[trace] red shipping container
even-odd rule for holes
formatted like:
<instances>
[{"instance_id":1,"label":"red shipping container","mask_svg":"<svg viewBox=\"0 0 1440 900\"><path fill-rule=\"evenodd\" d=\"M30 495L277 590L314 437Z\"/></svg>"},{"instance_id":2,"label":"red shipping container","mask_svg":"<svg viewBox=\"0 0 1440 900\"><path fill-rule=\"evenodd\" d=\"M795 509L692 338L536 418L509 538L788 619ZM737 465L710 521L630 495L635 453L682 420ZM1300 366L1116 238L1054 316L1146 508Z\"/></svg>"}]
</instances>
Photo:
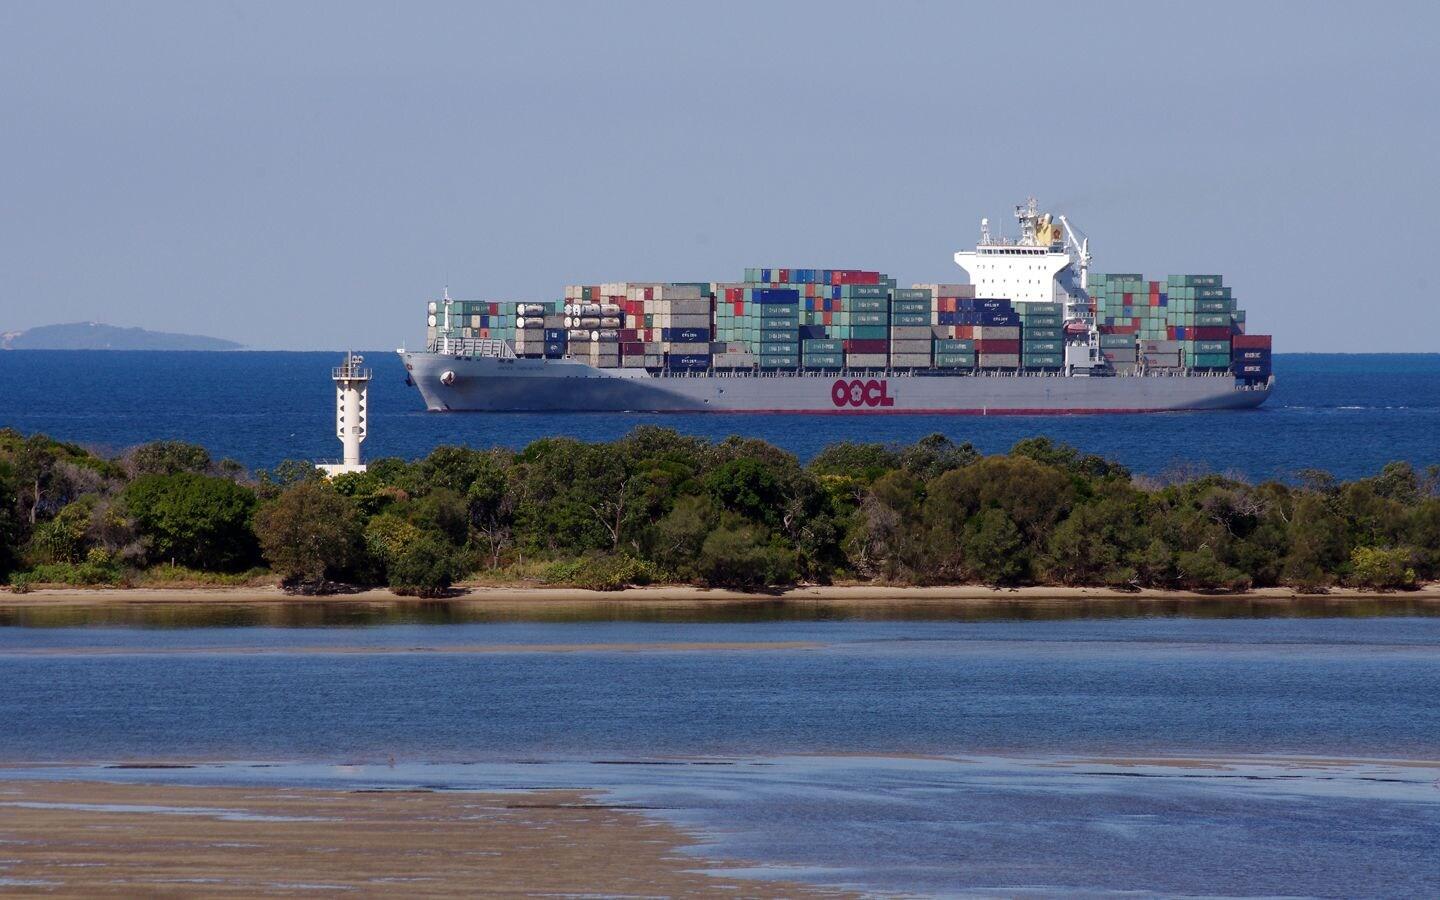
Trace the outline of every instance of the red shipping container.
<instances>
[{"instance_id":1,"label":"red shipping container","mask_svg":"<svg viewBox=\"0 0 1440 900\"><path fill-rule=\"evenodd\" d=\"M1154 307L1159 307L1159 294L1151 294L1149 298L1149 306Z\"/></svg>"},{"instance_id":2,"label":"red shipping container","mask_svg":"<svg viewBox=\"0 0 1440 900\"><path fill-rule=\"evenodd\" d=\"M633 341L640 340L638 329L629 328L631 329L620 329L618 332L619 339L622 341Z\"/></svg>"},{"instance_id":3,"label":"red shipping container","mask_svg":"<svg viewBox=\"0 0 1440 900\"><path fill-rule=\"evenodd\" d=\"M1021 350L1021 340L981 339L975 341L975 351L981 353L1008 354L1019 354Z\"/></svg>"},{"instance_id":4,"label":"red shipping container","mask_svg":"<svg viewBox=\"0 0 1440 900\"><path fill-rule=\"evenodd\" d=\"M1228 340L1233 336L1229 326L1197 326L1187 328L1186 335L1188 340L1197 341L1217 341Z\"/></svg>"},{"instance_id":5,"label":"red shipping container","mask_svg":"<svg viewBox=\"0 0 1440 900\"><path fill-rule=\"evenodd\" d=\"M777 281L782 283L789 282L789 269L779 269L776 278Z\"/></svg>"},{"instance_id":6,"label":"red shipping container","mask_svg":"<svg viewBox=\"0 0 1440 900\"><path fill-rule=\"evenodd\" d=\"M622 356L644 356L644 342L622 342L620 345L620 352Z\"/></svg>"},{"instance_id":7,"label":"red shipping container","mask_svg":"<svg viewBox=\"0 0 1440 900\"><path fill-rule=\"evenodd\" d=\"M851 353L885 353L888 349L888 342L884 339L848 339L843 342L844 350Z\"/></svg>"},{"instance_id":8,"label":"red shipping container","mask_svg":"<svg viewBox=\"0 0 1440 900\"><path fill-rule=\"evenodd\" d=\"M488 315L499 315L499 303L495 302L489 302L488 305Z\"/></svg>"},{"instance_id":9,"label":"red shipping container","mask_svg":"<svg viewBox=\"0 0 1440 900\"><path fill-rule=\"evenodd\" d=\"M824 312L822 315L822 324L828 326L833 324L833 312Z\"/></svg>"},{"instance_id":10,"label":"red shipping container","mask_svg":"<svg viewBox=\"0 0 1440 900\"><path fill-rule=\"evenodd\" d=\"M1272 335L1259 335L1237 334L1232 337L1232 348L1237 349L1272 349Z\"/></svg>"},{"instance_id":11,"label":"red shipping container","mask_svg":"<svg viewBox=\"0 0 1440 900\"><path fill-rule=\"evenodd\" d=\"M955 327L955 337L958 339L968 339L973 338L976 326L972 325L959 325Z\"/></svg>"}]
</instances>

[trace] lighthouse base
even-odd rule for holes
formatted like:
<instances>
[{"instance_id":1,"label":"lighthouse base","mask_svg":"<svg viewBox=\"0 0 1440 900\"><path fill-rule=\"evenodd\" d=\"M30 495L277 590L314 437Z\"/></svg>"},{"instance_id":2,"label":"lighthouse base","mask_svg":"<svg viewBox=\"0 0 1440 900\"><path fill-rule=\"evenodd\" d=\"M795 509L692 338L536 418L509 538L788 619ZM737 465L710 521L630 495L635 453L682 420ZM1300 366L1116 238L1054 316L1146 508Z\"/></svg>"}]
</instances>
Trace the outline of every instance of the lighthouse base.
<instances>
[{"instance_id":1,"label":"lighthouse base","mask_svg":"<svg viewBox=\"0 0 1440 900\"><path fill-rule=\"evenodd\" d=\"M367 469L366 465L362 464L332 463L319 463L316 467L325 473L327 478L333 478L339 475L351 473L364 473Z\"/></svg>"}]
</instances>

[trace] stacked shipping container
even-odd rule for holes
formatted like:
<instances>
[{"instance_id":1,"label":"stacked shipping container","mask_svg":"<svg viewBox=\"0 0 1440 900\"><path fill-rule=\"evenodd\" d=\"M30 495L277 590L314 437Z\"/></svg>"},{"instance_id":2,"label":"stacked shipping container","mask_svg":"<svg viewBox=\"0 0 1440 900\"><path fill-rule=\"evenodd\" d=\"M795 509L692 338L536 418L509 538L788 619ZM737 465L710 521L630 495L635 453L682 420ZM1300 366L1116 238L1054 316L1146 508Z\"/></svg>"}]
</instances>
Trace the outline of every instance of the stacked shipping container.
<instances>
[{"instance_id":1,"label":"stacked shipping container","mask_svg":"<svg viewBox=\"0 0 1440 900\"><path fill-rule=\"evenodd\" d=\"M1147 368L1189 368L1214 371L1231 369L1244 380L1264 380L1269 378L1268 336L1262 336L1265 347L1250 347L1251 351L1265 349L1265 379L1251 379L1239 370L1235 339L1246 335L1245 311L1240 309L1220 275L1169 275L1165 281L1148 281L1138 274L1089 274L1089 291L1095 302L1097 321L1102 332L1102 350L1105 345L1104 335L1128 335L1126 346L1134 345L1135 358L1130 361L1130 368L1143 363ZM1112 349L1124 356L1119 340L1111 340ZM1252 361L1253 371L1259 371L1258 361Z\"/></svg>"},{"instance_id":2,"label":"stacked shipping container","mask_svg":"<svg viewBox=\"0 0 1440 900\"><path fill-rule=\"evenodd\" d=\"M930 284L901 289L883 273L863 270L751 268L740 283L617 283L567 286L563 303L518 303L457 301L429 303L428 339L511 341L518 356L577 359L599 367L639 367L691 371L721 369L967 369L1056 371L1065 367L1064 304L976 297L973 285ZM1217 275L1183 275L1150 282L1135 274L1090 275L1102 355L1120 374L1145 369L1233 370L1243 381L1263 381L1271 376L1270 338L1245 335L1245 315Z\"/></svg>"}]
</instances>

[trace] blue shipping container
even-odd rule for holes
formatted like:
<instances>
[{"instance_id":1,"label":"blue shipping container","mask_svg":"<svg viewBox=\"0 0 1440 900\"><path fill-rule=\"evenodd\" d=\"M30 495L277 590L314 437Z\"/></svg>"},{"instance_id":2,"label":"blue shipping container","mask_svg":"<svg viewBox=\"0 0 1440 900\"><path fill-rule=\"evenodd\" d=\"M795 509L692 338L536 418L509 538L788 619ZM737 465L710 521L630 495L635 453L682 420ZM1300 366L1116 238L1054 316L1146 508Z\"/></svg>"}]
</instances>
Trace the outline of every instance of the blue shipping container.
<instances>
[{"instance_id":1,"label":"blue shipping container","mask_svg":"<svg viewBox=\"0 0 1440 900\"><path fill-rule=\"evenodd\" d=\"M798 290L793 288L758 288L752 290L753 302L760 304L798 304L800 298Z\"/></svg>"},{"instance_id":2,"label":"blue shipping container","mask_svg":"<svg viewBox=\"0 0 1440 900\"><path fill-rule=\"evenodd\" d=\"M710 367L712 358L709 354L687 354L685 355L670 355L669 360L669 367L674 368L701 369Z\"/></svg>"},{"instance_id":3,"label":"blue shipping container","mask_svg":"<svg viewBox=\"0 0 1440 900\"><path fill-rule=\"evenodd\" d=\"M662 341L689 343L694 342L710 341L710 329L692 328L666 328L662 330Z\"/></svg>"}]
</instances>

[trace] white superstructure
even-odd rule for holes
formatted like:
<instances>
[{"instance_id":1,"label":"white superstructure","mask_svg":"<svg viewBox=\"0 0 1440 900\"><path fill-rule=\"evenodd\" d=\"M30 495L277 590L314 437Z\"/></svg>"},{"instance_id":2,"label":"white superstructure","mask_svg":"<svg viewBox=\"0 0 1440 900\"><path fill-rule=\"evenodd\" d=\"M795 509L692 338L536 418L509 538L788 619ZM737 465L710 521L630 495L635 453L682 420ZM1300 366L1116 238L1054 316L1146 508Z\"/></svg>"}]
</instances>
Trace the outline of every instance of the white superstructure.
<instances>
[{"instance_id":1,"label":"white superstructure","mask_svg":"<svg viewBox=\"0 0 1440 900\"><path fill-rule=\"evenodd\" d=\"M958 251L954 256L955 262L966 271L978 298L1006 298L1019 305L1028 302L1072 302L1074 290L1061 282L1073 282L1082 289L1084 285L1080 270L1088 260L1088 249L1076 248L1082 258L1073 257L1066 244L1067 231L1048 214L1039 212L1036 199L1031 196L1026 205L1014 208L1021 234L1015 240L991 234L989 219L982 219L980 239L974 250Z\"/></svg>"},{"instance_id":2,"label":"white superstructure","mask_svg":"<svg viewBox=\"0 0 1440 900\"><path fill-rule=\"evenodd\" d=\"M336 385L336 433L343 446L343 461L338 463L321 464L317 466L331 476L353 472L364 472L367 468L361 461L360 444L365 440L367 429L368 384L371 378L371 370L363 366L364 357L352 352L347 354L341 366L332 369L332 379Z\"/></svg>"}]
</instances>

